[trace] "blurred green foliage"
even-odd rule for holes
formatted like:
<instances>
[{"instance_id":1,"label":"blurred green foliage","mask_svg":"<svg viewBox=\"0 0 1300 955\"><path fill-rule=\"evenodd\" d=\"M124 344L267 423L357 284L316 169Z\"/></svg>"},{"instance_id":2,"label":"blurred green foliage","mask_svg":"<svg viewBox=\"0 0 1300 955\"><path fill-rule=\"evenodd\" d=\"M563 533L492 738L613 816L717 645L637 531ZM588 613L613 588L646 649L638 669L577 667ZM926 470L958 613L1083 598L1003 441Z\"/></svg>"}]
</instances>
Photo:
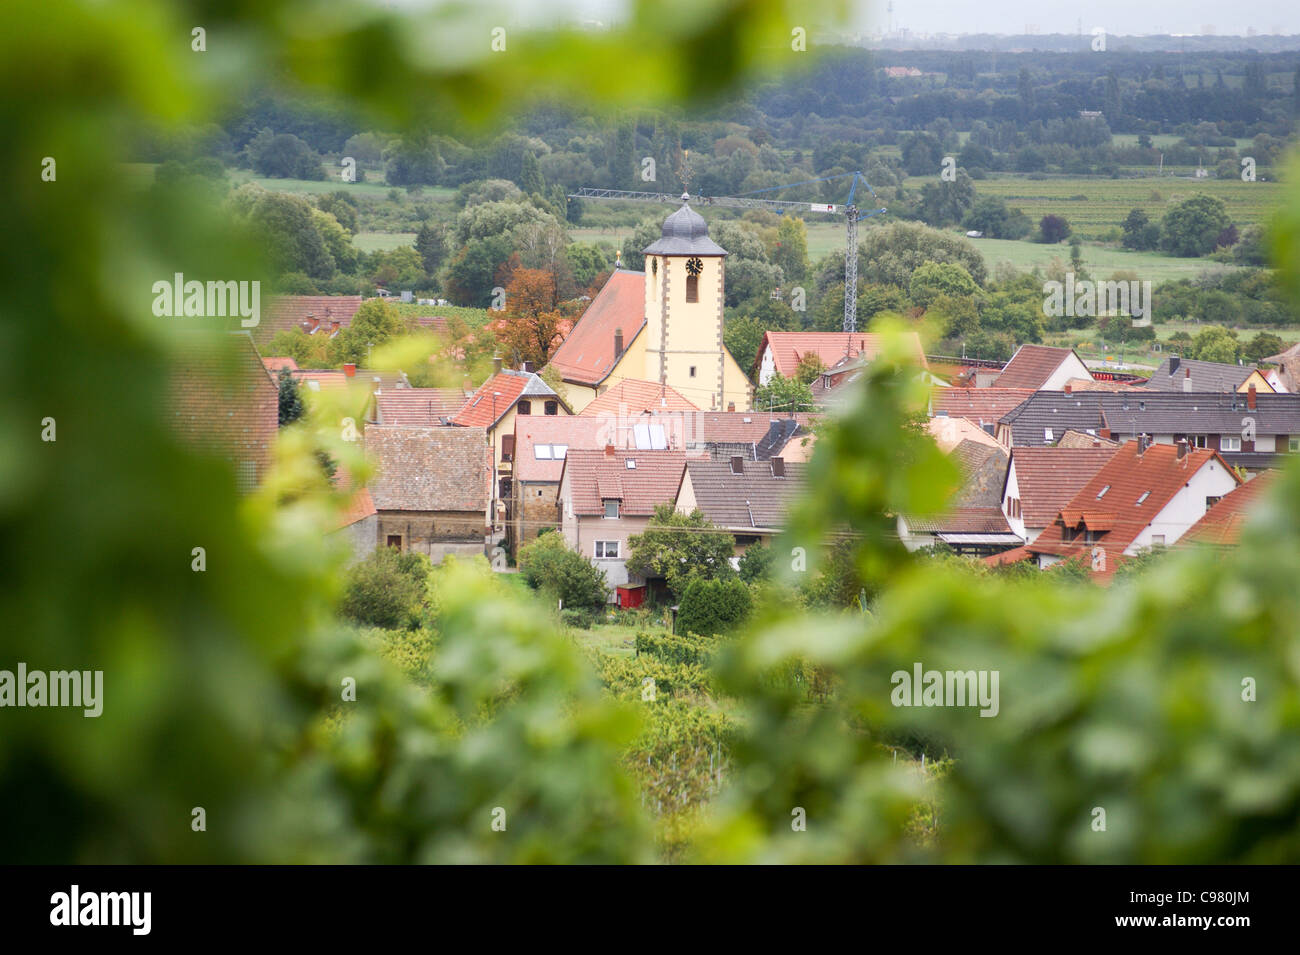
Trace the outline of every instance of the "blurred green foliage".
<instances>
[{"instance_id":1,"label":"blurred green foliage","mask_svg":"<svg viewBox=\"0 0 1300 955\"><path fill-rule=\"evenodd\" d=\"M394 123L497 122L541 92L620 104L712 93L788 51L790 28L820 11L769 0L635 5L626 32L509 35L507 53L490 52L490 23L472 6L407 18L355 4L51 2L13 8L0 43L0 76L17 95L0 100L1 154L12 181L1 326L0 499L5 667L104 670L104 713L92 720L73 709L7 709L0 714L0 841L6 862L641 862L661 858L717 861L1294 862L1300 857L1300 596L1300 474L1288 473L1233 553L1172 552L1106 592L1055 578L988 575L904 554L890 514L937 512L953 482L951 467L915 426L923 388L898 342L868 369L857 404L823 434L810 467L811 495L790 537L815 560L832 533L871 613L808 614L795 601L763 600L764 618L718 652L713 670L655 658L585 657L534 603L493 578L483 561L454 563L432 576L428 627L404 635L351 629L336 621L344 546L324 533L344 505L317 462L320 450L363 481L367 467L338 422L363 416L356 394L313 395L306 418L281 432L274 469L255 496L239 498L230 465L183 445L167 418L168 369L190 320L153 317L149 290L159 278L267 279L253 235L223 219L207 191L136 191L118 169L124 143L144 124L195 122L265 78L338 94ZM997 718L954 707L893 708L890 675L920 662L928 669L998 670L1002 695ZM1300 196L1280 211L1272 234L1288 288L1300 294ZM943 739L952 757L934 777L891 757L886 739ZM191 25L207 29L207 52L190 49ZM804 583L777 560L777 587ZM675 803L683 807L655 832L650 819ZM190 828L196 806L207 810L207 831ZM58 440L41 441L44 418L54 418ZM192 570L193 548L205 548L206 570ZM40 178L46 156L58 163L54 181ZM789 825L795 809L807 813L806 832ZM656 680L656 700L642 700L645 677ZM1094 808L1106 809L1107 829L1093 829Z\"/></svg>"}]
</instances>

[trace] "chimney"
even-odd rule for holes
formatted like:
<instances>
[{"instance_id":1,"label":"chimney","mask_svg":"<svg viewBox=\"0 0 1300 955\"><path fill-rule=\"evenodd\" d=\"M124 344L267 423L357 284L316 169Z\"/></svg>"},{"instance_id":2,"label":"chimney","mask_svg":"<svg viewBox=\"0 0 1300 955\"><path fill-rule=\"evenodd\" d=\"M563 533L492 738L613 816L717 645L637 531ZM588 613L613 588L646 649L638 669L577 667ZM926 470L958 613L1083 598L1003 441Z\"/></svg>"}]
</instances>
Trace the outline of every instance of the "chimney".
<instances>
[{"instance_id":1,"label":"chimney","mask_svg":"<svg viewBox=\"0 0 1300 955\"><path fill-rule=\"evenodd\" d=\"M503 364L503 359L498 356L494 356L492 360L493 366L493 374L499 374L502 372Z\"/></svg>"},{"instance_id":2,"label":"chimney","mask_svg":"<svg viewBox=\"0 0 1300 955\"><path fill-rule=\"evenodd\" d=\"M615 329L614 336L614 356L616 360L622 355L624 348L624 341L622 327Z\"/></svg>"},{"instance_id":3,"label":"chimney","mask_svg":"<svg viewBox=\"0 0 1300 955\"><path fill-rule=\"evenodd\" d=\"M1257 407L1257 392L1256 385L1252 383L1249 386L1247 394L1247 405L1248 409L1254 411Z\"/></svg>"},{"instance_id":4,"label":"chimney","mask_svg":"<svg viewBox=\"0 0 1300 955\"><path fill-rule=\"evenodd\" d=\"M1186 439L1180 439L1177 443L1177 459L1180 460L1184 459L1188 452L1189 445Z\"/></svg>"},{"instance_id":5,"label":"chimney","mask_svg":"<svg viewBox=\"0 0 1300 955\"><path fill-rule=\"evenodd\" d=\"M336 321L331 321L331 336L335 334L340 330L341 326L340 322Z\"/></svg>"},{"instance_id":6,"label":"chimney","mask_svg":"<svg viewBox=\"0 0 1300 955\"><path fill-rule=\"evenodd\" d=\"M1190 374L1190 367L1185 370L1182 388L1185 393L1190 393L1192 390L1192 384Z\"/></svg>"},{"instance_id":7,"label":"chimney","mask_svg":"<svg viewBox=\"0 0 1300 955\"><path fill-rule=\"evenodd\" d=\"M785 476L785 463L783 457L778 456L771 459L771 468L773 477L781 478Z\"/></svg>"},{"instance_id":8,"label":"chimney","mask_svg":"<svg viewBox=\"0 0 1300 955\"><path fill-rule=\"evenodd\" d=\"M1072 386L1068 381L1064 386L1064 394L1072 394Z\"/></svg>"},{"instance_id":9,"label":"chimney","mask_svg":"<svg viewBox=\"0 0 1300 955\"><path fill-rule=\"evenodd\" d=\"M529 361L522 362L522 368L521 370L527 373L533 373L534 371L533 362Z\"/></svg>"},{"instance_id":10,"label":"chimney","mask_svg":"<svg viewBox=\"0 0 1300 955\"><path fill-rule=\"evenodd\" d=\"M347 378L354 378L355 376L357 366L353 363L345 363L343 366L343 370Z\"/></svg>"},{"instance_id":11,"label":"chimney","mask_svg":"<svg viewBox=\"0 0 1300 955\"><path fill-rule=\"evenodd\" d=\"M728 409L727 407L728 412L735 412L735 404L733 400L732 402L728 402Z\"/></svg>"},{"instance_id":12,"label":"chimney","mask_svg":"<svg viewBox=\"0 0 1300 955\"><path fill-rule=\"evenodd\" d=\"M730 459L730 471L734 474L742 474L744 470L744 459L740 456L732 456Z\"/></svg>"},{"instance_id":13,"label":"chimney","mask_svg":"<svg viewBox=\"0 0 1300 955\"><path fill-rule=\"evenodd\" d=\"M1171 377L1176 374L1181 362L1180 356L1171 356L1169 362L1169 373Z\"/></svg>"},{"instance_id":14,"label":"chimney","mask_svg":"<svg viewBox=\"0 0 1300 955\"><path fill-rule=\"evenodd\" d=\"M614 444L606 444L604 451L606 457L613 457L615 450Z\"/></svg>"}]
</instances>

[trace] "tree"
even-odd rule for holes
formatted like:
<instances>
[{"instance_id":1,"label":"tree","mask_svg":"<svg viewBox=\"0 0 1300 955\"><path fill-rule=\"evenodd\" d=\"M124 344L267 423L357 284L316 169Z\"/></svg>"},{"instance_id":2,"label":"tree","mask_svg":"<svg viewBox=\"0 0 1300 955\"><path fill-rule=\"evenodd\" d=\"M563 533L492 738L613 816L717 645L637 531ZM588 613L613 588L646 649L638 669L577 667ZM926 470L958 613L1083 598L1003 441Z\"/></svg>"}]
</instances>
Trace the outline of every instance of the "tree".
<instances>
[{"instance_id":1,"label":"tree","mask_svg":"<svg viewBox=\"0 0 1300 955\"><path fill-rule=\"evenodd\" d=\"M518 567L531 588L544 591L554 599L562 600L565 609L598 609L606 603L608 596L608 587L603 573L592 562L568 547L561 533L549 530L519 548Z\"/></svg>"},{"instance_id":2,"label":"tree","mask_svg":"<svg viewBox=\"0 0 1300 955\"><path fill-rule=\"evenodd\" d=\"M395 548L381 547L352 567L347 574L339 612L346 618L360 624L391 629L406 629L417 625L424 604L431 565L427 556L411 551L403 552Z\"/></svg>"},{"instance_id":3,"label":"tree","mask_svg":"<svg viewBox=\"0 0 1300 955\"><path fill-rule=\"evenodd\" d=\"M814 407L813 397L809 385L801 381L796 377L787 378L776 371L767 382L756 387L754 392L753 403L755 409L773 412L805 412L812 411Z\"/></svg>"},{"instance_id":4,"label":"tree","mask_svg":"<svg viewBox=\"0 0 1300 955\"><path fill-rule=\"evenodd\" d=\"M1160 247L1173 255L1186 257L1205 255L1213 251L1221 235L1230 224L1225 204L1218 198L1203 194L1197 194L1176 204L1166 212L1161 224Z\"/></svg>"},{"instance_id":5,"label":"tree","mask_svg":"<svg viewBox=\"0 0 1300 955\"><path fill-rule=\"evenodd\" d=\"M748 586L740 579L732 577L727 579L694 579L687 585L681 598L676 630L681 633L707 637L724 634L734 630L748 618L752 610L752 597Z\"/></svg>"},{"instance_id":6,"label":"tree","mask_svg":"<svg viewBox=\"0 0 1300 955\"><path fill-rule=\"evenodd\" d=\"M269 129L264 129L246 146L246 154L252 168L261 175L269 177L321 180L326 178L320 157L306 142L291 134L276 135Z\"/></svg>"},{"instance_id":7,"label":"tree","mask_svg":"<svg viewBox=\"0 0 1300 955\"><path fill-rule=\"evenodd\" d=\"M973 296L980 290L967 271L960 264L928 262L917 268L912 274L909 286L909 295L913 303L923 308L928 308L936 298L942 295L955 296Z\"/></svg>"},{"instance_id":8,"label":"tree","mask_svg":"<svg viewBox=\"0 0 1300 955\"><path fill-rule=\"evenodd\" d=\"M709 580L730 577L736 574L730 562L735 550L734 536L713 526L697 508L688 515L676 511L672 504L658 504L643 533L629 537L627 570L639 576L664 578L674 597L680 601L690 581L697 578Z\"/></svg>"},{"instance_id":9,"label":"tree","mask_svg":"<svg viewBox=\"0 0 1300 955\"><path fill-rule=\"evenodd\" d=\"M742 315L725 319L723 333L724 345L743 370L748 370L752 367L767 328L767 323L755 317Z\"/></svg>"},{"instance_id":10,"label":"tree","mask_svg":"<svg viewBox=\"0 0 1300 955\"><path fill-rule=\"evenodd\" d=\"M376 348L396 337L406 333L407 329L397 309L391 304L379 297L364 302L354 315L350 324L333 338L329 347L329 354L333 365L351 363L364 366L368 361L372 344Z\"/></svg>"},{"instance_id":11,"label":"tree","mask_svg":"<svg viewBox=\"0 0 1300 955\"><path fill-rule=\"evenodd\" d=\"M544 270L519 268L515 270L506 289L504 314L492 323L492 329L508 358L515 364L529 362L539 368L546 364L554 350L561 344L573 322L559 309L553 277Z\"/></svg>"},{"instance_id":12,"label":"tree","mask_svg":"<svg viewBox=\"0 0 1300 955\"><path fill-rule=\"evenodd\" d=\"M1211 326L1197 333L1188 350L1188 357L1204 361L1224 363L1236 363L1241 346L1236 339L1235 333L1223 327Z\"/></svg>"},{"instance_id":13,"label":"tree","mask_svg":"<svg viewBox=\"0 0 1300 955\"><path fill-rule=\"evenodd\" d=\"M328 278L335 272L336 264L313 215L320 211L303 198L285 193L274 193L250 184L232 192L230 202L237 216L243 211L249 224L258 236L277 272L301 272L314 278Z\"/></svg>"},{"instance_id":14,"label":"tree","mask_svg":"<svg viewBox=\"0 0 1300 955\"><path fill-rule=\"evenodd\" d=\"M977 284L984 284L987 272L982 253L968 240L920 224L899 222L868 230L860 245L859 272L863 282L892 285L905 289L909 287L912 271L927 262L960 264ZM827 258L830 270L838 270L838 282L843 283L843 254Z\"/></svg>"},{"instance_id":15,"label":"tree","mask_svg":"<svg viewBox=\"0 0 1300 955\"><path fill-rule=\"evenodd\" d=\"M1064 217L1050 214L1041 219L1039 225L1039 241L1046 244L1056 244L1069 237L1071 233L1071 228L1068 221Z\"/></svg>"},{"instance_id":16,"label":"tree","mask_svg":"<svg viewBox=\"0 0 1300 955\"><path fill-rule=\"evenodd\" d=\"M768 579L776 558L776 553L772 545L760 541L750 545L740 559L738 563L738 572L741 580L747 583L752 584Z\"/></svg>"},{"instance_id":17,"label":"tree","mask_svg":"<svg viewBox=\"0 0 1300 955\"><path fill-rule=\"evenodd\" d=\"M815 352L808 352L798 358L793 379L805 385L809 385L820 377L825 370L825 365L819 355Z\"/></svg>"},{"instance_id":18,"label":"tree","mask_svg":"<svg viewBox=\"0 0 1300 955\"><path fill-rule=\"evenodd\" d=\"M807 271L807 237L806 226L802 219L791 217L783 217L777 229L777 241L770 257L773 264L781 268L786 283L794 283L802 281Z\"/></svg>"},{"instance_id":19,"label":"tree","mask_svg":"<svg viewBox=\"0 0 1300 955\"><path fill-rule=\"evenodd\" d=\"M1030 230L1029 220L1019 209L1009 208L1003 200L997 197L985 196L978 197L962 222L963 227L968 230L979 231L988 237L1002 239L1020 239Z\"/></svg>"},{"instance_id":20,"label":"tree","mask_svg":"<svg viewBox=\"0 0 1300 955\"><path fill-rule=\"evenodd\" d=\"M278 398L278 422L280 426L292 423L302 417L306 409L299 389L287 367L281 367L277 374Z\"/></svg>"},{"instance_id":21,"label":"tree","mask_svg":"<svg viewBox=\"0 0 1300 955\"><path fill-rule=\"evenodd\" d=\"M1243 356L1253 362L1258 363L1271 356L1280 354L1286 349L1286 345L1280 337L1273 333L1261 332L1256 335L1243 346Z\"/></svg>"},{"instance_id":22,"label":"tree","mask_svg":"<svg viewBox=\"0 0 1300 955\"><path fill-rule=\"evenodd\" d=\"M944 226L959 223L973 207L976 198L973 181L965 170L959 169L954 181L932 180L923 186L917 212L919 218L930 226Z\"/></svg>"},{"instance_id":23,"label":"tree","mask_svg":"<svg viewBox=\"0 0 1300 955\"><path fill-rule=\"evenodd\" d=\"M1123 231L1123 247L1139 251L1147 251L1155 248L1159 245L1160 233L1159 226L1151 222L1149 218L1143 210L1134 207L1127 215L1122 225Z\"/></svg>"},{"instance_id":24,"label":"tree","mask_svg":"<svg viewBox=\"0 0 1300 955\"><path fill-rule=\"evenodd\" d=\"M435 275L444 263L447 253L447 240L445 227L440 225L435 226L425 221L417 235L415 242L415 249L420 254L424 267L425 272L430 275Z\"/></svg>"}]
</instances>

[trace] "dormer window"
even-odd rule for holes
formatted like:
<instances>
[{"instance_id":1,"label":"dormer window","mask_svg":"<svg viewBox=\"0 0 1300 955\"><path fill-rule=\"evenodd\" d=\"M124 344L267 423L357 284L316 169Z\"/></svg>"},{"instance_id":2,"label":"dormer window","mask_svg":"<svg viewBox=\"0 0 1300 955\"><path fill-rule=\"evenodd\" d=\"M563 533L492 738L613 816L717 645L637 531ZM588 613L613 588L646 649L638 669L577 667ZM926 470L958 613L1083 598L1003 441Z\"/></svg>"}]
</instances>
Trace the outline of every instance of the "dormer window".
<instances>
[{"instance_id":1,"label":"dormer window","mask_svg":"<svg viewBox=\"0 0 1300 955\"><path fill-rule=\"evenodd\" d=\"M603 499L604 509L604 518L609 519L617 519L619 516L619 511L620 501L617 499Z\"/></svg>"}]
</instances>

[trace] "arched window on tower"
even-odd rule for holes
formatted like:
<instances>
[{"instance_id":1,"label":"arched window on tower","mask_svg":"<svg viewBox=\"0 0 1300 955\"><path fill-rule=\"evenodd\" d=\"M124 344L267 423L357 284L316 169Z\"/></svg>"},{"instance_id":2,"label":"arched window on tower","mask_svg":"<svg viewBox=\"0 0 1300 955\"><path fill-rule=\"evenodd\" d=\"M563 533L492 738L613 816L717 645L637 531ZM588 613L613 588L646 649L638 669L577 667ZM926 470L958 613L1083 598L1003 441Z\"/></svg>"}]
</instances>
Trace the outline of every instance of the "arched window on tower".
<instances>
[{"instance_id":1,"label":"arched window on tower","mask_svg":"<svg viewBox=\"0 0 1300 955\"><path fill-rule=\"evenodd\" d=\"M703 264L699 257L691 257L686 264L687 275L686 286L686 301L690 303L699 302L698 293L699 276L702 270Z\"/></svg>"}]
</instances>

